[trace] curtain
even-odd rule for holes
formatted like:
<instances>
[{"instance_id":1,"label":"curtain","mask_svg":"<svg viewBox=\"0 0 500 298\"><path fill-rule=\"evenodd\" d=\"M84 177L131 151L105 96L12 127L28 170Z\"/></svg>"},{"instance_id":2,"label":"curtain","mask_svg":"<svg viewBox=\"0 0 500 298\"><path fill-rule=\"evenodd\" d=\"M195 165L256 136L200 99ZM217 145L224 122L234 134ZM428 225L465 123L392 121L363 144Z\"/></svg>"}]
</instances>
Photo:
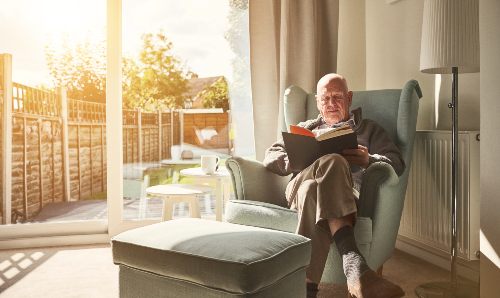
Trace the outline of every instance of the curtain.
<instances>
[{"instance_id":1,"label":"curtain","mask_svg":"<svg viewBox=\"0 0 500 298\"><path fill-rule=\"evenodd\" d=\"M337 0L250 0L249 4L250 40L250 57L255 146L257 159L262 161L266 149L281 136L283 113L283 91L292 84L302 87L309 92L315 92L317 80L325 74L336 71L338 24L339 4Z\"/></svg>"}]
</instances>

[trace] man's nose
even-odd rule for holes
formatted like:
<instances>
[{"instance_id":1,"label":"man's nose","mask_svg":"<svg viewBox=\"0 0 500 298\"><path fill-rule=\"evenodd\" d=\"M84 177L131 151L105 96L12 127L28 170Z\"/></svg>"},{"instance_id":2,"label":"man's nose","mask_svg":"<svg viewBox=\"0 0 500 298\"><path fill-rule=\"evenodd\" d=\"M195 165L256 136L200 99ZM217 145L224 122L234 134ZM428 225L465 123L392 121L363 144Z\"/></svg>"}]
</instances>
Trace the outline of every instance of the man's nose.
<instances>
[{"instance_id":1,"label":"man's nose","mask_svg":"<svg viewBox=\"0 0 500 298\"><path fill-rule=\"evenodd\" d=\"M339 102L337 100L333 99L327 101L327 106L337 107L339 106Z\"/></svg>"}]
</instances>

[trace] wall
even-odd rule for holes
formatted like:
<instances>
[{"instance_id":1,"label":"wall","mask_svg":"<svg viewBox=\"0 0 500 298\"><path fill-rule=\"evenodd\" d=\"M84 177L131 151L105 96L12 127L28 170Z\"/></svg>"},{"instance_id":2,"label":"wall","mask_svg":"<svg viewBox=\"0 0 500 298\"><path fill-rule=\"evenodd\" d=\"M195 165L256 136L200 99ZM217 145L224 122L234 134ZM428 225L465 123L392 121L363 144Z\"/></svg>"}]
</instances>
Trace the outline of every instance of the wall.
<instances>
[{"instance_id":1,"label":"wall","mask_svg":"<svg viewBox=\"0 0 500 298\"><path fill-rule=\"evenodd\" d=\"M337 65L337 72L343 75L348 79L349 89L354 90L366 90L366 41L365 14L365 0L339 0L339 21Z\"/></svg>"},{"instance_id":2,"label":"wall","mask_svg":"<svg viewBox=\"0 0 500 298\"><path fill-rule=\"evenodd\" d=\"M480 261L481 286L481 297L497 297L500 292L500 218L498 214L500 207L500 186L497 181L500 174L498 158L498 152L500 152L500 140L498 136L498 129L500 125L500 102L498 98L500 91L498 72L500 68L500 60L499 56L500 50L500 0L480 0L480 19L481 71L481 107L482 111L481 118L481 162L480 166L481 186L481 229L482 235L480 244L482 253Z\"/></svg>"},{"instance_id":3,"label":"wall","mask_svg":"<svg viewBox=\"0 0 500 298\"><path fill-rule=\"evenodd\" d=\"M366 2L366 89L401 88L406 81L413 78L419 81L424 95L420 102L420 106L417 129L451 129L451 112L447 107L451 94L451 82L450 75L443 75L439 96L435 97L435 86L439 86L435 81L435 76L421 73L419 68L421 31L423 6L423 1L404 0L389 4L384 0L371 0ZM459 130L479 130L479 74L464 74L459 76Z\"/></svg>"}]
</instances>

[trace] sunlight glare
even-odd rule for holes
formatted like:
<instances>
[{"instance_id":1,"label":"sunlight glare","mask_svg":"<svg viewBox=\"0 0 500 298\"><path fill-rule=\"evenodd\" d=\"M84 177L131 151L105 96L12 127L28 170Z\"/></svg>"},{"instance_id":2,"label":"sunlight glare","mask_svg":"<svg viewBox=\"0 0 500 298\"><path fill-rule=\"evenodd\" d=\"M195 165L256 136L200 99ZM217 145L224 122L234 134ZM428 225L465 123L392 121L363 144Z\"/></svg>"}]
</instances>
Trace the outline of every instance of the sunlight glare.
<instances>
[{"instance_id":1,"label":"sunlight glare","mask_svg":"<svg viewBox=\"0 0 500 298\"><path fill-rule=\"evenodd\" d=\"M4 271L12 265L12 263L8 260L6 260L0 263L0 271Z\"/></svg>"},{"instance_id":2,"label":"sunlight glare","mask_svg":"<svg viewBox=\"0 0 500 298\"><path fill-rule=\"evenodd\" d=\"M58 40L65 38L72 44L85 41L98 39L104 37L105 15L105 9L106 1L100 0L94 0L78 1L74 0L70 1L64 0L45 0L32 2L35 9L31 10L42 16L44 21L40 22L41 29L51 41Z\"/></svg>"},{"instance_id":3,"label":"sunlight glare","mask_svg":"<svg viewBox=\"0 0 500 298\"><path fill-rule=\"evenodd\" d=\"M480 231L480 251L493 263L497 266L500 267L500 260L499 251L498 253L494 247L493 247L488 239L481 229Z\"/></svg>"},{"instance_id":4,"label":"sunlight glare","mask_svg":"<svg viewBox=\"0 0 500 298\"><path fill-rule=\"evenodd\" d=\"M434 128L436 129L438 128L439 118L439 102L441 85L442 77L441 79L441 74L437 74L436 76L435 74L435 81L434 100L434 109L435 109L434 113L435 117Z\"/></svg>"},{"instance_id":5,"label":"sunlight glare","mask_svg":"<svg viewBox=\"0 0 500 298\"><path fill-rule=\"evenodd\" d=\"M11 259L16 262L17 262L26 256L25 255L24 253L15 253L15 254L11 256Z\"/></svg>"},{"instance_id":6,"label":"sunlight glare","mask_svg":"<svg viewBox=\"0 0 500 298\"><path fill-rule=\"evenodd\" d=\"M25 259L23 260L18 264L20 268L25 269L33 264L33 262L29 259Z\"/></svg>"},{"instance_id":7,"label":"sunlight glare","mask_svg":"<svg viewBox=\"0 0 500 298\"><path fill-rule=\"evenodd\" d=\"M14 267L11 268L4 273L4 275L7 279L11 279L16 276L16 275L20 273L20 270Z\"/></svg>"},{"instance_id":8,"label":"sunlight glare","mask_svg":"<svg viewBox=\"0 0 500 298\"><path fill-rule=\"evenodd\" d=\"M5 42L0 44L0 52L12 54L13 58L13 81L27 85L35 86L39 84L51 86L52 81L48 74L49 70L46 63L45 48L49 48L57 54L63 52L64 48L74 48L79 44L86 42L93 45L106 40L106 0L45 0L41 1L25 0L0 0L0 35Z\"/></svg>"},{"instance_id":9,"label":"sunlight glare","mask_svg":"<svg viewBox=\"0 0 500 298\"><path fill-rule=\"evenodd\" d=\"M33 260L37 260L44 256L44 253L42 252L36 252L32 254L31 253L31 257Z\"/></svg>"}]
</instances>

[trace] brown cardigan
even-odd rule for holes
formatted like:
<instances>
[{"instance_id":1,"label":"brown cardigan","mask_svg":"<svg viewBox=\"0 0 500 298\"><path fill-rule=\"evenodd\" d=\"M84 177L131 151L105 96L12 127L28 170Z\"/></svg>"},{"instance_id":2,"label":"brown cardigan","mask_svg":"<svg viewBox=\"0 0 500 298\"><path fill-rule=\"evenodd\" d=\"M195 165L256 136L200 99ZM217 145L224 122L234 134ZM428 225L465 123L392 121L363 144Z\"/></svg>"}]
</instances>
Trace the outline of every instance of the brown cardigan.
<instances>
[{"instance_id":1,"label":"brown cardigan","mask_svg":"<svg viewBox=\"0 0 500 298\"><path fill-rule=\"evenodd\" d=\"M380 161L386 162L392 166L397 174L401 175L406 167L400 151L396 145L391 140L383 128L374 121L369 119L362 119L361 114L361 107L352 111L354 118L355 125L353 129L357 134L357 139L359 144L367 147L369 154L369 163ZM282 176L286 176L292 174L287 153L283 141L279 140L266 150L263 163L266 168L275 173ZM351 169L353 176L353 181L356 189L359 191L364 170L356 166L352 166ZM297 125L312 130L324 123L320 114L316 119L308 120ZM294 173L294 176L298 173Z\"/></svg>"}]
</instances>

